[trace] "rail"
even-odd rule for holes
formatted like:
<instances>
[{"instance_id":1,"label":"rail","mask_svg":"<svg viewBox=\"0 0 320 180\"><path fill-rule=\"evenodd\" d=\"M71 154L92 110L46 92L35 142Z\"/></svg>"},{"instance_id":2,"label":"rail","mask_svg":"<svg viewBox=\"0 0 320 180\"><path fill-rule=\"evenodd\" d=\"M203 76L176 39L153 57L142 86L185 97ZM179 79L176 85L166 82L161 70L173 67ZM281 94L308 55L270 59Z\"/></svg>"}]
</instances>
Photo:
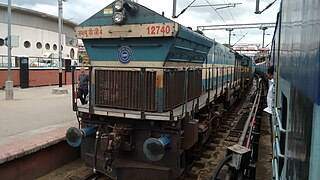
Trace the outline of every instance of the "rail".
<instances>
[{"instance_id":1,"label":"rail","mask_svg":"<svg viewBox=\"0 0 320 180\"><path fill-rule=\"evenodd\" d=\"M241 155L238 151L234 157L233 157L233 153L231 149L230 152L231 152L224 160L221 164L222 165L227 162L224 161L230 160L233 161L229 167L227 174L225 179L230 179L230 177L234 177L238 174L247 173L247 175L251 174L254 170L249 168L249 162L256 162L258 158L257 154L258 150L258 145L259 132L257 132L259 124L259 119L257 119L257 114L261 112L261 104L260 102L262 94L263 86L262 79L258 77L258 81L253 81L257 83L256 84L255 98L252 105L249 113L238 141L237 146L242 146L242 148L247 149L249 154L250 155L246 156L243 150ZM215 173L212 179L216 179L221 167L219 164L218 170ZM234 164L242 164L240 169L236 169ZM245 164L243 161L248 162ZM233 158L227 157L229 156Z\"/></svg>"},{"instance_id":2,"label":"rail","mask_svg":"<svg viewBox=\"0 0 320 180\"><path fill-rule=\"evenodd\" d=\"M259 77L258 86L258 91L253 105L250 113L251 117L250 123L248 124L250 124L250 128L249 133L246 144L247 149L248 148L250 148L253 131L253 129L256 123L256 117L259 107L261 98L262 90L262 81Z\"/></svg>"},{"instance_id":3,"label":"rail","mask_svg":"<svg viewBox=\"0 0 320 180\"><path fill-rule=\"evenodd\" d=\"M250 148L251 141L251 137L253 132L253 129L255 125L256 121L256 116L259 108L261 97L262 89L262 85L261 85L262 83L260 78L259 81L259 86L258 91L259 91L256 96L257 99L254 100L256 100L252 109L253 110L252 113L253 113L252 115L252 119L250 123L250 128L249 135L247 139L246 147L249 148Z\"/></svg>"},{"instance_id":4,"label":"rail","mask_svg":"<svg viewBox=\"0 0 320 180\"><path fill-rule=\"evenodd\" d=\"M262 82L260 78L258 81L258 87L259 85L258 91L259 91L256 95L250 112L245 124L244 128L243 128L244 130L241 135L239 139L238 144L242 146L243 144L244 146L244 141L247 135L249 127L250 126L249 136L248 136L249 138L247 138L246 146L248 149L248 144L250 144L250 135L251 136L255 121L255 117L257 113L258 107L259 107L262 90Z\"/></svg>"}]
</instances>

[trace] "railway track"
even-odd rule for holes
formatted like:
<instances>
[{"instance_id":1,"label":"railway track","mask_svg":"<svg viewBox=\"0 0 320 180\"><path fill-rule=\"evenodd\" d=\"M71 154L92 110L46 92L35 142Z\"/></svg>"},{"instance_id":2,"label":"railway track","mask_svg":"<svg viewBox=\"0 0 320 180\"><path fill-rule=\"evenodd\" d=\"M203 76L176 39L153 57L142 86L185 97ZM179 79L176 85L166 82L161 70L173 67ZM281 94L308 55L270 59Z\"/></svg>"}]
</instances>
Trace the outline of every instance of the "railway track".
<instances>
[{"instance_id":1,"label":"railway track","mask_svg":"<svg viewBox=\"0 0 320 180\"><path fill-rule=\"evenodd\" d=\"M111 178L106 177L105 175L99 172L95 172L97 173L91 173L87 175L87 176L82 179L85 180L97 180L101 178L105 178L104 177L106 178L106 180L110 179L111 180Z\"/></svg>"},{"instance_id":2,"label":"railway track","mask_svg":"<svg viewBox=\"0 0 320 180\"><path fill-rule=\"evenodd\" d=\"M185 179L189 180L194 179L199 179L203 180L212 179L213 174L217 171L220 164L225 158L227 149L229 147L236 144L242 145L244 141L244 137L250 136L250 130L251 124L247 125L249 121L248 122L248 118L253 119L257 119L256 116L257 113L254 114L252 110L253 107L259 107L259 101L257 101L257 96L263 91L258 91L259 80L255 79L249 94L238 101L226 114L221 120L216 134L212 134L213 138L207 144L206 149L202 153L200 157L195 160L187 174ZM219 174L218 179L223 179L227 176L228 168L224 167Z\"/></svg>"}]
</instances>

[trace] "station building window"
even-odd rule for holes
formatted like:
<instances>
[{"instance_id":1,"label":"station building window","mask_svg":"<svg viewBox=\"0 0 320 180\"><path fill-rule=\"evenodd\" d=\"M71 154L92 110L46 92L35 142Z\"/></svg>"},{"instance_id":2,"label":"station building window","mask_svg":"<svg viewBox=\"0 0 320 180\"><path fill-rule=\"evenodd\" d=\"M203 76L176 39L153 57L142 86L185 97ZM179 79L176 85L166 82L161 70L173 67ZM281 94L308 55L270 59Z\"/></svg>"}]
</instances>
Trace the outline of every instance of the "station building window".
<instances>
[{"instance_id":1,"label":"station building window","mask_svg":"<svg viewBox=\"0 0 320 180\"><path fill-rule=\"evenodd\" d=\"M57 51L55 50L57 50L57 45L55 43L53 46L53 50Z\"/></svg>"},{"instance_id":2,"label":"station building window","mask_svg":"<svg viewBox=\"0 0 320 180\"><path fill-rule=\"evenodd\" d=\"M24 44L25 49L26 48L30 48L31 47L31 43L29 41L25 41Z\"/></svg>"},{"instance_id":3,"label":"station building window","mask_svg":"<svg viewBox=\"0 0 320 180\"><path fill-rule=\"evenodd\" d=\"M70 54L71 59L75 59L74 58L75 53L73 48L71 48L70 53Z\"/></svg>"},{"instance_id":4,"label":"station building window","mask_svg":"<svg viewBox=\"0 0 320 180\"><path fill-rule=\"evenodd\" d=\"M42 47L42 43L41 42L37 42L36 45L37 49L41 49Z\"/></svg>"},{"instance_id":5,"label":"station building window","mask_svg":"<svg viewBox=\"0 0 320 180\"><path fill-rule=\"evenodd\" d=\"M3 46L5 41L3 40L5 39L0 38L0 46Z\"/></svg>"},{"instance_id":6,"label":"station building window","mask_svg":"<svg viewBox=\"0 0 320 180\"><path fill-rule=\"evenodd\" d=\"M50 45L51 44L47 43L45 45L46 50L50 50Z\"/></svg>"}]
</instances>

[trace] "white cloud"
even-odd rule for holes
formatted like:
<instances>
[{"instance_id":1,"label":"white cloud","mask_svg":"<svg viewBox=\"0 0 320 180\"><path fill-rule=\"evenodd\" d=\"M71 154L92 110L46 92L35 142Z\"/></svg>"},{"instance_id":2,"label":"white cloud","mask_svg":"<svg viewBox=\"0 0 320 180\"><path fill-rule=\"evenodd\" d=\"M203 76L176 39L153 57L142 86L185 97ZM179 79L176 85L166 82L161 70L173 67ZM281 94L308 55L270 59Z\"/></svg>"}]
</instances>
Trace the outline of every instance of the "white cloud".
<instances>
[{"instance_id":1,"label":"white cloud","mask_svg":"<svg viewBox=\"0 0 320 180\"><path fill-rule=\"evenodd\" d=\"M185 26L189 26L196 30L197 25L232 24L236 23L238 24L249 23L276 22L276 14L279 8L279 2L276 3L269 9L262 14L258 15L254 14L255 8L255 1L251 0L208 0L211 4L232 3L243 3L233 8L217 10L218 13L223 17L224 21L221 19L213 9L209 7L201 8L190 8L178 18L174 20ZM64 11L64 18L80 23L94 14L112 2L114 0L103 0L105 1L97 0L70 0L63 3ZM41 0L14 0L13 4L32 9L54 15L58 15L58 0L53 1ZM240 30L235 30L231 32L237 35L231 37L231 44L234 44L242 35L247 34L239 43L262 43L262 31L258 29L244 29ZM164 12L166 17L172 18L172 0L138 0L139 3L159 13ZM224 30L218 31L205 31L204 33L211 38L215 38L220 43L228 43L228 32ZM177 14L189 4L193 0L177 0L178 3L177 8ZM267 5L274 0L261 0L260 5L260 10L267 6ZM207 4L207 0L196 0L193 5ZM268 44L271 40L272 36L266 36L265 44ZM268 34L273 34L273 29L269 28L266 32ZM0 0L3 3L7 3L7 0Z\"/></svg>"}]
</instances>

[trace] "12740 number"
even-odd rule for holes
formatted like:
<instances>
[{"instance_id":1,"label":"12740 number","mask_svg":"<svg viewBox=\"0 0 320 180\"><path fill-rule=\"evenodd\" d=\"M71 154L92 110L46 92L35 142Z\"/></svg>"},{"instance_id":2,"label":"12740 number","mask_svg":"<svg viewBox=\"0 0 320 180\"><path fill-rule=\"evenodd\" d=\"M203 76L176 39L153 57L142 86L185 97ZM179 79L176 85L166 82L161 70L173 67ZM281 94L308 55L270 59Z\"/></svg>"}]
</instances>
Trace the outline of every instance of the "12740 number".
<instances>
[{"instance_id":1,"label":"12740 number","mask_svg":"<svg viewBox=\"0 0 320 180\"><path fill-rule=\"evenodd\" d=\"M164 25L162 26L148 26L147 28L148 34L154 35L163 34L170 34L171 30L171 27L169 25L165 26Z\"/></svg>"}]
</instances>

